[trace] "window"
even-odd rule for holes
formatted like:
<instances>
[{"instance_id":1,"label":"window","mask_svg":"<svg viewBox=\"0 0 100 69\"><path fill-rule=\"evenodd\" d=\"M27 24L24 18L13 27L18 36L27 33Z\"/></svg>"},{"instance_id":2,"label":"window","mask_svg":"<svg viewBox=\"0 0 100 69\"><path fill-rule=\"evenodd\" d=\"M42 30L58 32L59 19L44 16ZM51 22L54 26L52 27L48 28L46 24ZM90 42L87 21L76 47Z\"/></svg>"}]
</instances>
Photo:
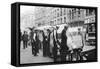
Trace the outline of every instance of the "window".
<instances>
[{"instance_id":1,"label":"window","mask_svg":"<svg viewBox=\"0 0 100 69\"><path fill-rule=\"evenodd\" d=\"M72 19L74 19L74 10L72 10Z\"/></svg>"},{"instance_id":2,"label":"window","mask_svg":"<svg viewBox=\"0 0 100 69\"><path fill-rule=\"evenodd\" d=\"M69 10L69 17L71 20L71 10Z\"/></svg>"},{"instance_id":3,"label":"window","mask_svg":"<svg viewBox=\"0 0 100 69\"><path fill-rule=\"evenodd\" d=\"M89 9L86 9L86 16L90 15L89 14Z\"/></svg>"},{"instance_id":4,"label":"window","mask_svg":"<svg viewBox=\"0 0 100 69\"><path fill-rule=\"evenodd\" d=\"M59 13L57 13L57 17L59 17Z\"/></svg>"},{"instance_id":5,"label":"window","mask_svg":"<svg viewBox=\"0 0 100 69\"><path fill-rule=\"evenodd\" d=\"M60 16L62 16L62 7L60 10Z\"/></svg>"},{"instance_id":6,"label":"window","mask_svg":"<svg viewBox=\"0 0 100 69\"><path fill-rule=\"evenodd\" d=\"M57 24L59 24L59 19L57 19Z\"/></svg>"},{"instance_id":7,"label":"window","mask_svg":"<svg viewBox=\"0 0 100 69\"><path fill-rule=\"evenodd\" d=\"M64 23L66 23L66 17L64 17Z\"/></svg>"},{"instance_id":8,"label":"window","mask_svg":"<svg viewBox=\"0 0 100 69\"><path fill-rule=\"evenodd\" d=\"M56 9L54 13L55 15L55 19L56 17Z\"/></svg>"},{"instance_id":9,"label":"window","mask_svg":"<svg viewBox=\"0 0 100 69\"><path fill-rule=\"evenodd\" d=\"M66 8L64 8L64 15L66 15Z\"/></svg>"},{"instance_id":10,"label":"window","mask_svg":"<svg viewBox=\"0 0 100 69\"><path fill-rule=\"evenodd\" d=\"M80 17L80 12L81 12L79 8L78 13L78 17Z\"/></svg>"},{"instance_id":11,"label":"window","mask_svg":"<svg viewBox=\"0 0 100 69\"><path fill-rule=\"evenodd\" d=\"M61 19L61 24L62 22L62 17Z\"/></svg>"}]
</instances>

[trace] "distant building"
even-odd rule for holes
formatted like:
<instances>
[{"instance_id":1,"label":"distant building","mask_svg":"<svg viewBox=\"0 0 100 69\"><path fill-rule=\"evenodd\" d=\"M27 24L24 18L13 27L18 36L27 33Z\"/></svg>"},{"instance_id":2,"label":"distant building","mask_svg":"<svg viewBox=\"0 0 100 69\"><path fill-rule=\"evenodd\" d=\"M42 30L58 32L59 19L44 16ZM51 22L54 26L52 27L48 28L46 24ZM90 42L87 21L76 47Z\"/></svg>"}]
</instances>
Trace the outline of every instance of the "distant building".
<instances>
[{"instance_id":1,"label":"distant building","mask_svg":"<svg viewBox=\"0 0 100 69\"><path fill-rule=\"evenodd\" d=\"M45 11L45 7L36 7L35 10L35 22L36 26L46 25L45 24L45 15L46 17L45 13L46 15Z\"/></svg>"},{"instance_id":2,"label":"distant building","mask_svg":"<svg viewBox=\"0 0 100 69\"><path fill-rule=\"evenodd\" d=\"M66 8L52 7L36 7L35 10L35 23L37 26L52 25L52 26L62 24L68 24L71 26L69 27L83 26L85 21L89 18L88 15L88 14L92 14L94 12L89 12L88 9L74 8Z\"/></svg>"},{"instance_id":3,"label":"distant building","mask_svg":"<svg viewBox=\"0 0 100 69\"><path fill-rule=\"evenodd\" d=\"M26 14L22 16L20 22L21 20L21 27L20 25L21 32L23 32L29 28L27 27L31 27L31 29L34 25L35 27L34 20L34 14L29 13L27 14Z\"/></svg>"},{"instance_id":4,"label":"distant building","mask_svg":"<svg viewBox=\"0 0 100 69\"><path fill-rule=\"evenodd\" d=\"M85 17L85 22L84 20L85 24L90 23L95 23L96 21L95 22L96 16L96 14L94 9L86 9L85 12L86 12Z\"/></svg>"},{"instance_id":5,"label":"distant building","mask_svg":"<svg viewBox=\"0 0 100 69\"><path fill-rule=\"evenodd\" d=\"M85 13L85 9L76 8L72 8L69 13L70 19L70 25L71 27L82 26L84 25Z\"/></svg>"},{"instance_id":6,"label":"distant building","mask_svg":"<svg viewBox=\"0 0 100 69\"><path fill-rule=\"evenodd\" d=\"M66 22L66 24L69 23L69 18L68 13L70 9L68 8L53 8L51 11L51 18L50 22L51 20L50 24L53 25L65 24Z\"/></svg>"},{"instance_id":7,"label":"distant building","mask_svg":"<svg viewBox=\"0 0 100 69\"><path fill-rule=\"evenodd\" d=\"M70 9L71 8L64 8L50 7L36 7L35 10L35 24L36 22L37 26L50 25L56 25L60 24L69 23L69 17L68 13Z\"/></svg>"}]
</instances>

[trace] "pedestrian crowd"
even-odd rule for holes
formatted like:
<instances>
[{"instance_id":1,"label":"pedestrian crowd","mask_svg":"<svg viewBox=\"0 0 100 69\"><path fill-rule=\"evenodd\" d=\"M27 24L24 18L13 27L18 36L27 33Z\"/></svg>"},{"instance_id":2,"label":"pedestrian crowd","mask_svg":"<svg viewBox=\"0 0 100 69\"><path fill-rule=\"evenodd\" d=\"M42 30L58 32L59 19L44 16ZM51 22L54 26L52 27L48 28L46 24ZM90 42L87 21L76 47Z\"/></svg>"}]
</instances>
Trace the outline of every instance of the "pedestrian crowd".
<instances>
[{"instance_id":1,"label":"pedestrian crowd","mask_svg":"<svg viewBox=\"0 0 100 69\"><path fill-rule=\"evenodd\" d=\"M68 28L69 28L68 26L64 26L64 28L60 34L57 33L57 32L59 28L57 25L55 29L54 27L53 30L48 29L40 30L32 30L28 35L27 31L23 31L25 32L22 34L21 33L21 38L23 42L23 49L25 49L29 46L27 45L32 46L32 55L37 56L39 55L37 54L41 51L38 50L42 50L43 52L43 57L49 57L54 59L54 63L55 62L63 61L62 62L68 61L72 61L83 60L82 58L83 58L81 55L82 50L84 46L84 39L83 34L82 34L80 29L78 29L77 37L81 38L81 40L79 40L79 42L76 42L75 41L77 41L78 38L76 38L74 37L73 39L73 35L71 34L67 34ZM74 40L74 43L72 40L74 39Z\"/></svg>"}]
</instances>

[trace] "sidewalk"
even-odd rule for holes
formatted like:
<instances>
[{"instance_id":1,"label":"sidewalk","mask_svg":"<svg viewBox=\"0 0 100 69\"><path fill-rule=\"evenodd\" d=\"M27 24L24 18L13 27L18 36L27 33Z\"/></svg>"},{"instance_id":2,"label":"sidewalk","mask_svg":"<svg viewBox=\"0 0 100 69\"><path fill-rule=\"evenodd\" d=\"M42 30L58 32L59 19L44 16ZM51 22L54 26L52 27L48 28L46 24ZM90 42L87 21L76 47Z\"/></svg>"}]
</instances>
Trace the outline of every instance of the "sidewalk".
<instances>
[{"instance_id":1,"label":"sidewalk","mask_svg":"<svg viewBox=\"0 0 100 69\"><path fill-rule=\"evenodd\" d=\"M21 63L20 61L21 64L30 63L38 63L49 62L53 62L53 59L52 59L48 57L43 57L42 54L42 50L39 50L39 52L38 56L37 56L32 55L32 53L31 46L27 46L29 47L25 49L22 48L22 43L21 45L21 53L20 51L21 54L20 55L21 59L20 57Z\"/></svg>"}]
</instances>

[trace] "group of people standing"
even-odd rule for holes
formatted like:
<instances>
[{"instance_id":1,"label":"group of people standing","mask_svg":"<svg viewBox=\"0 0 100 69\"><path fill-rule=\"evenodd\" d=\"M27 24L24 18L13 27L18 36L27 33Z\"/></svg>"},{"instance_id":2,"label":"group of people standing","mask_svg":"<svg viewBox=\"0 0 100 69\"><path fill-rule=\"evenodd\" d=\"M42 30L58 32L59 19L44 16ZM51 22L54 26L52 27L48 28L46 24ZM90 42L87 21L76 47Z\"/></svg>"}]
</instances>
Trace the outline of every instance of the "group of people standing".
<instances>
[{"instance_id":1,"label":"group of people standing","mask_svg":"<svg viewBox=\"0 0 100 69\"><path fill-rule=\"evenodd\" d=\"M58 58L60 56L60 61L62 61L62 62L66 61L66 56L69 55L70 51L69 50L69 46L68 48L67 41L68 37L66 35L68 28L68 26L65 26L61 33L60 38L60 42L59 39L57 31L59 28L57 25L56 28L51 31L52 30L46 29L46 32L42 30L43 31L31 31L29 36L29 40L28 37L27 31L26 33L25 31L23 35L22 36L23 40L22 38L23 42L23 47L24 49L27 48L28 41L30 41L30 45L32 46L32 54L35 56L37 56L39 52L39 51L41 48L43 52L43 56L46 57L50 57L54 59L54 63L55 62L59 61ZM58 55L58 49L59 51L59 56Z\"/></svg>"}]
</instances>

